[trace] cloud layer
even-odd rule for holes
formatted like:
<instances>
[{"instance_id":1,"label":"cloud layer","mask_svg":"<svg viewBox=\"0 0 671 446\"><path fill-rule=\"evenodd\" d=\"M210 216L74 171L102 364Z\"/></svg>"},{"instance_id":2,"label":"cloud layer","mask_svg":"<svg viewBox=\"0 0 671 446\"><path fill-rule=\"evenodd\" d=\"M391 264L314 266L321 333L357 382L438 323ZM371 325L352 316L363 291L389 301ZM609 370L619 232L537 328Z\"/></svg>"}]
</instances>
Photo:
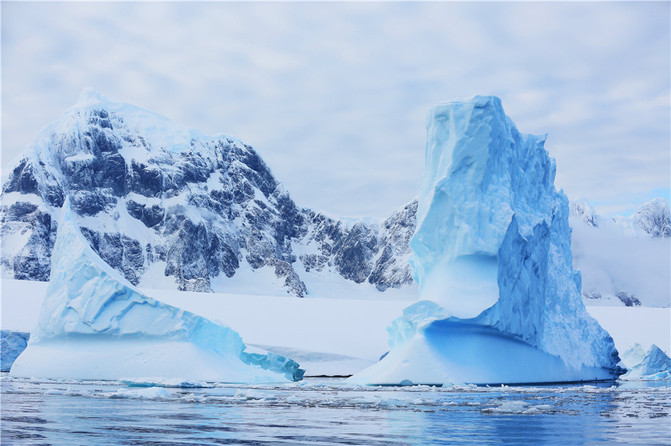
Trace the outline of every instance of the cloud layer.
<instances>
[{"instance_id":1,"label":"cloud layer","mask_svg":"<svg viewBox=\"0 0 671 446\"><path fill-rule=\"evenodd\" d=\"M523 133L549 133L547 148L558 164L557 184L572 198L589 197L602 212L624 212L653 194L668 195L670 155L669 3L192 3L11 3L2 4L2 165L5 170L13 157L28 146L41 127L72 105L84 87L92 86L113 100L131 102L203 131L231 134L255 146L300 205L322 209L337 215L382 217L416 196L422 172L426 112L434 103L480 94L496 94Z\"/></svg>"}]
</instances>

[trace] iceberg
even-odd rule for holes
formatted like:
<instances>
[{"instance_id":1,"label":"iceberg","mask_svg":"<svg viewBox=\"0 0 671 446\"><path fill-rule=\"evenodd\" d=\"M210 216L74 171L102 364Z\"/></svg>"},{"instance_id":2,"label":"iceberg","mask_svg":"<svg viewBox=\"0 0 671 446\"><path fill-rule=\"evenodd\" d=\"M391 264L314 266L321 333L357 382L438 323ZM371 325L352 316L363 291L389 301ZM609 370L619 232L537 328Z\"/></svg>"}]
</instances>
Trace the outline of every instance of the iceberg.
<instances>
[{"instance_id":1,"label":"iceberg","mask_svg":"<svg viewBox=\"0 0 671 446\"><path fill-rule=\"evenodd\" d=\"M16 358L25 350L30 335L29 333L7 330L0 330L0 371L5 372L9 372Z\"/></svg>"},{"instance_id":2,"label":"iceberg","mask_svg":"<svg viewBox=\"0 0 671 446\"><path fill-rule=\"evenodd\" d=\"M628 368L628 372L620 378L626 380L667 380L671 379L671 358L662 350L657 345L652 344L646 352L640 344L636 344L623 355L623 361Z\"/></svg>"},{"instance_id":3,"label":"iceberg","mask_svg":"<svg viewBox=\"0 0 671 446\"><path fill-rule=\"evenodd\" d=\"M447 383L508 384L586 381L616 379L623 371L612 337L587 313L581 298L581 275L573 269L570 245L569 208L566 196L554 188L555 163L544 147L546 136L522 135L510 118L506 116L499 97L477 96L469 100L450 102L435 107L428 113L425 170L418 201L417 226L411 242L411 266L420 291L421 301L411 306L388 328L390 351L382 360L351 378L361 384L443 384Z\"/></svg>"},{"instance_id":4,"label":"iceberg","mask_svg":"<svg viewBox=\"0 0 671 446\"><path fill-rule=\"evenodd\" d=\"M52 261L50 281L40 312L38 326L31 333L27 348L15 361L10 373L15 376L72 379L123 379L153 377L207 381L252 383L293 381L302 379L303 370L292 360L276 354L249 352L238 333L230 328L195 314L145 296L117 272L96 255L81 233L66 199L59 223Z\"/></svg>"}]
</instances>

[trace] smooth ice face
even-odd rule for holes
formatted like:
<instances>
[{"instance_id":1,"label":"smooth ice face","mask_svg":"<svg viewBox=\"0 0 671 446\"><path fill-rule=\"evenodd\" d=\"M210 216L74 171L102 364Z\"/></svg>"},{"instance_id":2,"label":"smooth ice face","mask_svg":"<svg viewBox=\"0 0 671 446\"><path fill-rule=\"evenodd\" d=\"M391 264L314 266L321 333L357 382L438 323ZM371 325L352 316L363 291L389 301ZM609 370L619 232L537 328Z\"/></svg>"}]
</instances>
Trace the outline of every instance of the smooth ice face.
<instances>
[{"instance_id":1,"label":"smooth ice face","mask_svg":"<svg viewBox=\"0 0 671 446\"><path fill-rule=\"evenodd\" d=\"M275 354L246 353L241 337L233 330L197 315L146 297L98 257L83 238L73 218L68 202L65 203L52 258L51 276L47 294L43 302L38 325L25 351L13 365L12 374L19 376L38 376L54 378L89 378L119 379L123 377L156 376L232 382L258 382L296 380L302 378L302 371L294 361Z\"/></svg>"},{"instance_id":2,"label":"smooth ice face","mask_svg":"<svg viewBox=\"0 0 671 446\"><path fill-rule=\"evenodd\" d=\"M542 220L551 218L553 203L555 164L544 149L545 137L521 134L505 114L499 98L478 96L470 100L448 103L434 107L428 115L427 128L426 166L419 197L416 232L410 243L413 251L411 263L422 297L440 302L433 287L442 277L455 275L453 264L455 259L465 256L478 256L482 259L496 257L513 214L517 215L518 223L526 232ZM491 262L487 260L459 268L466 279L480 277ZM474 307L469 316L475 316L498 300L497 294L485 298L477 293L478 305L463 303ZM493 274L488 274L488 289L492 289ZM461 301L474 299L468 294L462 294Z\"/></svg>"},{"instance_id":3,"label":"smooth ice face","mask_svg":"<svg viewBox=\"0 0 671 446\"><path fill-rule=\"evenodd\" d=\"M505 114L498 98L479 96L469 100L446 103L433 108L429 114L427 125L426 167L418 202L417 229L410 243L412 250L411 262L423 301L410 307L389 327L391 351L383 360L355 377L358 382L391 384L403 381L436 384L442 382L505 383L573 381L615 378L624 371L618 367L619 358L612 339L587 312L581 299L581 277L572 267L568 199L554 188L555 164L544 148L545 137L521 134Z\"/></svg>"}]
</instances>

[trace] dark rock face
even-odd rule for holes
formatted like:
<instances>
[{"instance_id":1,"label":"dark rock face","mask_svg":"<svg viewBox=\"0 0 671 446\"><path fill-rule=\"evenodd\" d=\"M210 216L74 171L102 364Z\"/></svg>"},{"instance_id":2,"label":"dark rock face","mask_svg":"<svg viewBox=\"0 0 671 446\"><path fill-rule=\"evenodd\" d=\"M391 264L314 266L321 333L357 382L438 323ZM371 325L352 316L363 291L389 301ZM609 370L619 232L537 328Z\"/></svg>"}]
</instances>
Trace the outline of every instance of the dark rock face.
<instances>
[{"instance_id":1,"label":"dark rock face","mask_svg":"<svg viewBox=\"0 0 671 446\"><path fill-rule=\"evenodd\" d=\"M671 215L668 202L664 199L658 198L642 205L633 216L635 222L642 230L652 237L657 238L667 238L671 237Z\"/></svg>"},{"instance_id":2,"label":"dark rock face","mask_svg":"<svg viewBox=\"0 0 671 446\"><path fill-rule=\"evenodd\" d=\"M138 284L149 267L159 262L164 275L173 278L181 290L212 291L212 278L232 278L244 263L254 270L269 269L288 294L302 297L311 293L304 281L308 274L327 273L355 283L371 284L380 291L411 284L408 242L415 229L416 202L411 203L380 224L357 223L347 224L297 205L278 183L263 160L250 146L226 137L193 137L185 142L181 137L179 149L163 146L170 138L152 139L133 115L101 102L99 106L75 107L54 130L48 130L40 139L42 145L19 161L2 188L4 204L0 208L2 236L12 239L15 249L2 255L3 274L19 279L48 280L58 212L66 196L70 197L73 211L81 218L82 232L100 257L134 284Z\"/></svg>"},{"instance_id":3,"label":"dark rock face","mask_svg":"<svg viewBox=\"0 0 671 446\"><path fill-rule=\"evenodd\" d=\"M412 283L411 271L408 264L408 259L411 251L409 247L410 240L415 231L416 223L417 201L413 201L384 221L382 225L381 238L379 244L382 248L381 254L377 259L368 278L368 282L376 286L378 290L383 291L389 288Z\"/></svg>"},{"instance_id":4,"label":"dark rock face","mask_svg":"<svg viewBox=\"0 0 671 446\"><path fill-rule=\"evenodd\" d=\"M2 268L12 273L13 278L24 280L33 280L48 281L50 271L50 256L55 242L56 224L49 213L40 210L38 206L27 202L17 202L4 208L1 219L2 225L0 231L0 235L3 239L8 238L16 238L27 241L21 246L17 246L18 250L12 253L3 252L2 261Z\"/></svg>"},{"instance_id":5,"label":"dark rock face","mask_svg":"<svg viewBox=\"0 0 671 446\"><path fill-rule=\"evenodd\" d=\"M629 307L636 306L641 306L641 304L640 300L633 295L630 294L626 292L620 291L615 294L617 298L625 304L625 306Z\"/></svg>"}]
</instances>

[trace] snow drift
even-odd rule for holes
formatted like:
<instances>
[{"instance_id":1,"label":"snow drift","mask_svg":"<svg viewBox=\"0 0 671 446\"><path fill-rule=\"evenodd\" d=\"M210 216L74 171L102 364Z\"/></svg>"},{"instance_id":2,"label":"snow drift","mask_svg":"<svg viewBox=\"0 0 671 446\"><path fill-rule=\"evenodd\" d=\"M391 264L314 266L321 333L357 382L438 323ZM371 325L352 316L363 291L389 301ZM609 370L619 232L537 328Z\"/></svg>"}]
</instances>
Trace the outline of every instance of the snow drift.
<instances>
[{"instance_id":1,"label":"snow drift","mask_svg":"<svg viewBox=\"0 0 671 446\"><path fill-rule=\"evenodd\" d=\"M405 382L436 384L451 382L485 383L533 383L613 379L623 372L612 338L587 312L581 298L581 276L572 266L568 199L554 188L555 164L544 148L545 137L521 134L505 114L499 98L478 96L470 100L447 103L436 107L429 113L427 127L426 166L419 198L416 231L410 243L412 250L411 263L423 301L412 306L389 328L391 352L382 360L354 377L355 381L372 384L397 384Z\"/></svg>"},{"instance_id":2,"label":"snow drift","mask_svg":"<svg viewBox=\"0 0 671 446\"><path fill-rule=\"evenodd\" d=\"M294 361L275 354L249 353L237 332L192 313L160 302L145 296L95 254L80 232L66 199L58 227L58 233L53 254L49 287L41 308L38 326L32 333L27 349L18 357L11 370L11 375L55 378L114 379L154 376L228 382L271 382L301 379L303 372Z\"/></svg>"}]
</instances>

